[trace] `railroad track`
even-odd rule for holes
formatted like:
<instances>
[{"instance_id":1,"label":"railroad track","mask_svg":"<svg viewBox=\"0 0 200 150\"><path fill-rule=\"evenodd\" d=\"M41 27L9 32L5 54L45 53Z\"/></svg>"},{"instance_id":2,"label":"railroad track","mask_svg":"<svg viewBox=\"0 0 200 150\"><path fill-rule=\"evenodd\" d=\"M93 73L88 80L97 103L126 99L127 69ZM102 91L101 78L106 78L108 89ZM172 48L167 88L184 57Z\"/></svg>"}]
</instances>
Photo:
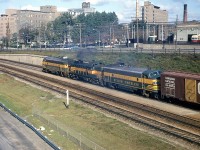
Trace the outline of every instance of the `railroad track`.
<instances>
[{"instance_id":1,"label":"railroad track","mask_svg":"<svg viewBox=\"0 0 200 150\"><path fill-rule=\"evenodd\" d=\"M63 94L65 94L66 89L69 89L71 94L74 98L84 102L95 106L114 115L129 121L134 122L138 124L163 133L185 142L191 146L191 145L196 149L200 148L200 121L190 118L171 113L138 103L110 95L86 88L82 88L78 87L74 84L69 83L61 81L58 79L44 75L40 73L38 73L25 70L27 69L17 68L9 65L1 64L0 65L1 66L0 70L7 73L17 77L22 78L26 80L45 87Z\"/></svg>"}]
</instances>

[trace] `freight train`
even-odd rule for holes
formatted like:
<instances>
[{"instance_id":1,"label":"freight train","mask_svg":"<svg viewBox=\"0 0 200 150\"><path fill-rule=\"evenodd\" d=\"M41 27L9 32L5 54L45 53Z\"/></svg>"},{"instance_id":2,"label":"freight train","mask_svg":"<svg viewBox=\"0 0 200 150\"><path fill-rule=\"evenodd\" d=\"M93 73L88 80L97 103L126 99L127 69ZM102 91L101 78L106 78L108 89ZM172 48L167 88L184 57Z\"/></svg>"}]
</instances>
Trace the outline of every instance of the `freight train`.
<instances>
[{"instance_id":1,"label":"freight train","mask_svg":"<svg viewBox=\"0 0 200 150\"><path fill-rule=\"evenodd\" d=\"M85 81L90 83L117 89L125 90L131 92L136 93L157 99L162 98L170 98L177 99L183 101L200 104L200 74L191 74L180 72L174 72L166 71L162 72L159 70L152 70L148 68L139 68L128 66L123 65L125 64L111 65L106 66L101 63L93 61L91 62L85 62L81 60L74 60L67 58L46 57L43 60L42 64L44 72L51 73L66 77L73 79Z\"/></svg>"}]
</instances>

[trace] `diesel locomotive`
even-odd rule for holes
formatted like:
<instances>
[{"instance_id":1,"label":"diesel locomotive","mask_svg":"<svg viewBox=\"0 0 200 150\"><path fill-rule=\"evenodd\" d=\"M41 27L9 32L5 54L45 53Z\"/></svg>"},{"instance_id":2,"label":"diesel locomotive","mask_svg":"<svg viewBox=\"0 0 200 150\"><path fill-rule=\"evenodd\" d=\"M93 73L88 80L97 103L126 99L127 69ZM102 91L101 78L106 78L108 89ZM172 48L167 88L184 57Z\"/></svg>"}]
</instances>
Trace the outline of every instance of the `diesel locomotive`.
<instances>
[{"instance_id":1,"label":"diesel locomotive","mask_svg":"<svg viewBox=\"0 0 200 150\"><path fill-rule=\"evenodd\" d=\"M118 89L124 90L132 92L137 93L151 97L158 98L160 94L160 71L158 70L151 70L147 68L137 68L129 66L119 65L111 65L105 66L101 63L93 61L91 62L85 62L81 60L74 60L67 58L63 58L45 57L42 64L43 68L43 71L46 72L55 74L73 79L85 81L90 83L108 87Z\"/></svg>"},{"instance_id":2,"label":"diesel locomotive","mask_svg":"<svg viewBox=\"0 0 200 150\"><path fill-rule=\"evenodd\" d=\"M65 77L73 79L80 80L94 84L116 89L125 90L134 93L138 93L138 94L157 99L162 98L171 98L189 102L196 103L200 104L200 74L195 74L180 72L174 72L166 71L162 72L159 70L152 70L148 68L139 68L128 66L123 65L125 64L111 65L106 66L101 63L93 61L87 62L80 60L73 60L68 58L46 57L42 61L43 71L46 72L59 75Z\"/></svg>"}]
</instances>

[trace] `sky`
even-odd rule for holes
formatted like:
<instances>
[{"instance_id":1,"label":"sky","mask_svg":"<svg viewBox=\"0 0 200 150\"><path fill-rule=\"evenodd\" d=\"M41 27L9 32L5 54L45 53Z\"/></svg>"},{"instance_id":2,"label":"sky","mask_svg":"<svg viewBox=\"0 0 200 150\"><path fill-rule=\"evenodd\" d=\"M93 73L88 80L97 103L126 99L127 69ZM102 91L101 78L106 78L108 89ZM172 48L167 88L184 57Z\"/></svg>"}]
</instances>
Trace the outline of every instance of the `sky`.
<instances>
[{"instance_id":1,"label":"sky","mask_svg":"<svg viewBox=\"0 0 200 150\"><path fill-rule=\"evenodd\" d=\"M136 0L83 0L0 0L0 14L4 14L5 13L5 9L11 8L18 9L39 10L40 6L51 5L57 6L58 11L66 11L67 9L76 8L81 8L82 6L82 2L90 2L91 7L95 8L96 11L101 12L105 11L106 12L115 12L117 15L120 23L129 23L135 17L136 5ZM188 10L188 21L196 20L200 21L200 10L199 12L200 4L200 0L149 0L152 4L160 7L160 9L169 11L168 12L168 16L169 20L168 21L172 22L176 21L177 15L178 17L178 21L182 21L183 19L183 8L184 4L187 4ZM143 6L145 0L139 0L140 7L141 6Z\"/></svg>"}]
</instances>

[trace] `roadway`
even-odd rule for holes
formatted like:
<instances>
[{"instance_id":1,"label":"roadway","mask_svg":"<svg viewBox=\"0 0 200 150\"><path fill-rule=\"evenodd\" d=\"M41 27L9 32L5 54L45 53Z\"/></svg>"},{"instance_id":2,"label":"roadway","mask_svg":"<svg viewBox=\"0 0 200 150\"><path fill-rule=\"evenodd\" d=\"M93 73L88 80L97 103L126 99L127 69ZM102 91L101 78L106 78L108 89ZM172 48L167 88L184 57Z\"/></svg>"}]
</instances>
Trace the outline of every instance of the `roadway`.
<instances>
[{"instance_id":1,"label":"roadway","mask_svg":"<svg viewBox=\"0 0 200 150\"><path fill-rule=\"evenodd\" d=\"M1 108L0 109L0 150L41 150L48 150L53 149L48 145L39 137L31 130L16 119L6 112Z\"/></svg>"}]
</instances>

